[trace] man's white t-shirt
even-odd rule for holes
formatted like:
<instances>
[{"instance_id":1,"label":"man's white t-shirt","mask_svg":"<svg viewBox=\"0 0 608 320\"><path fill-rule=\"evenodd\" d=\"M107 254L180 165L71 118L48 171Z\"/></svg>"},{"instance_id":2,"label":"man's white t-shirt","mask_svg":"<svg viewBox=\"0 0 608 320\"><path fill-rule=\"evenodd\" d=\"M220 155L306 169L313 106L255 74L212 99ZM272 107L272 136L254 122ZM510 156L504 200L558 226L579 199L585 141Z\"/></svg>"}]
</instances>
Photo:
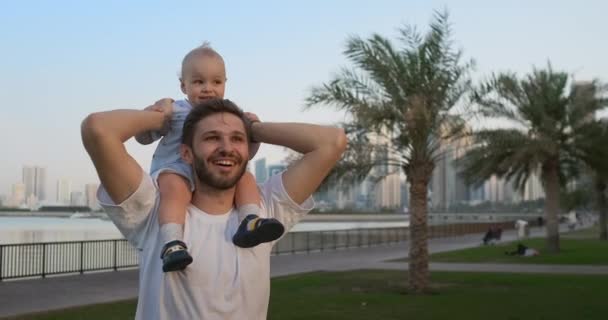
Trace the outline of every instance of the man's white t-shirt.
<instances>
[{"instance_id":1,"label":"man's white t-shirt","mask_svg":"<svg viewBox=\"0 0 608 320\"><path fill-rule=\"evenodd\" d=\"M234 245L231 240L239 225L236 209L221 215L210 215L191 205L187 211L184 233L184 239L194 260L184 271L163 273L160 255L163 244L159 235L158 215L159 193L155 180L145 173L139 187L128 199L117 205L113 203L102 185L98 191L98 199L119 230L131 244L140 250L139 261L139 295L136 318L141 320L168 319L174 320L181 319L266 319L270 292L270 255L273 243L265 243L249 249L240 248ZM261 188L262 208L260 216L276 218L284 224L287 231L315 206L311 197L299 205L292 200L285 191L281 173L270 178Z\"/></svg>"}]
</instances>

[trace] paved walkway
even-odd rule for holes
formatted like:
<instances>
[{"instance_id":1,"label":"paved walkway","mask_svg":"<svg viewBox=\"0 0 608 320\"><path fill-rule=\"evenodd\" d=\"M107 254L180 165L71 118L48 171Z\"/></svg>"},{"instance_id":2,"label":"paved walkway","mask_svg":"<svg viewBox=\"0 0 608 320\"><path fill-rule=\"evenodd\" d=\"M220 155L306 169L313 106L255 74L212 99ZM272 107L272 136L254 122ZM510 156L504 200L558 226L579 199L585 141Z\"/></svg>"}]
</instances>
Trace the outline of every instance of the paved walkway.
<instances>
[{"instance_id":1,"label":"paved walkway","mask_svg":"<svg viewBox=\"0 0 608 320\"><path fill-rule=\"evenodd\" d=\"M137 298L138 270L127 271L94 273L72 276L61 276L43 279L9 281L0 283L0 317L43 311ZM407 263L386 261L406 258L408 250L407 242L393 245L302 254L273 256L271 260L271 276L275 277L293 274L324 270L329 271L364 269L390 269L407 270ZM589 274L608 274L608 266L576 266L513 264L505 265L493 264L431 263L429 268L434 271L462 271L507 272L566 273ZM429 240L429 251L432 253L479 246L482 235L476 234L451 238ZM510 230L503 234L503 241L515 239L515 234ZM532 235L542 235L541 230L535 230Z\"/></svg>"}]
</instances>

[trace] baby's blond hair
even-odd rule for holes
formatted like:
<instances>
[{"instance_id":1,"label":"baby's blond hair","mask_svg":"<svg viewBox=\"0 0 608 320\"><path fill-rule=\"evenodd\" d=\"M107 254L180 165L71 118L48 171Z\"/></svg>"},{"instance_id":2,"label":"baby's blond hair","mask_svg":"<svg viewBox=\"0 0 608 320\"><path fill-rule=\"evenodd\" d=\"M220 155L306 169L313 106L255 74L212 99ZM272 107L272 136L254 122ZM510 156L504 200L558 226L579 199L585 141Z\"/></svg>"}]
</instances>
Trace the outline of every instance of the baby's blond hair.
<instances>
[{"instance_id":1,"label":"baby's blond hair","mask_svg":"<svg viewBox=\"0 0 608 320\"><path fill-rule=\"evenodd\" d=\"M193 49L184 56L181 67L180 78L183 78L184 74L184 70L188 61L194 57L199 55L218 58L223 64L224 62L223 57L219 53L213 49L208 41L204 41L203 44Z\"/></svg>"}]
</instances>

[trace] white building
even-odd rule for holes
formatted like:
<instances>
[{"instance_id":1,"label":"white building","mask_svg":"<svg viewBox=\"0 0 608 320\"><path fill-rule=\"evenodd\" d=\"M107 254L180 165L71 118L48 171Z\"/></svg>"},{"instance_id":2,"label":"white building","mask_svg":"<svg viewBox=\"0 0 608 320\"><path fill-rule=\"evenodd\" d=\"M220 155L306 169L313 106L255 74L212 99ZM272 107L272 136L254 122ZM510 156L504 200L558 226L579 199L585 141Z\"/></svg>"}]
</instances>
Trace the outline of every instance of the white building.
<instances>
[{"instance_id":1,"label":"white building","mask_svg":"<svg viewBox=\"0 0 608 320\"><path fill-rule=\"evenodd\" d=\"M386 176L376 185L375 192L375 208L397 208L401 207L402 198L401 197L401 189L400 172L396 171Z\"/></svg>"},{"instance_id":2,"label":"white building","mask_svg":"<svg viewBox=\"0 0 608 320\"><path fill-rule=\"evenodd\" d=\"M83 193L79 191L72 191L70 195L70 205L75 206L84 206L85 204L85 198Z\"/></svg>"},{"instance_id":3,"label":"white building","mask_svg":"<svg viewBox=\"0 0 608 320\"><path fill-rule=\"evenodd\" d=\"M32 194L40 201L46 200L46 168L42 167L34 166L24 166L22 172L22 181L25 185L25 194L26 198L30 199Z\"/></svg>"},{"instance_id":4,"label":"white building","mask_svg":"<svg viewBox=\"0 0 608 320\"><path fill-rule=\"evenodd\" d=\"M12 187L12 192L11 197L8 202L7 206L14 207L19 207L25 204L26 196L26 189L25 184L21 183L15 183Z\"/></svg>"},{"instance_id":5,"label":"white building","mask_svg":"<svg viewBox=\"0 0 608 320\"><path fill-rule=\"evenodd\" d=\"M540 199L545 197L544 189L542 183L538 174L532 174L527 181L524 189L523 200L527 201L531 201Z\"/></svg>"},{"instance_id":6,"label":"white building","mask_svg":"<svg viewBox=\"0 0 608 320\"><path fill-rule=\"evenodd\" d=\"M58 204L65 205L71 204L70 203L71 199L70 198L72 190L72 185L70 180L65 179L61 179L57 181L57 189L56 187L57 193L56 200Z\"/></svg>"},{"instance_id":7,"label":"white building","mask_svg":"<svg viewBox=\"0 0 608 320\"><path fill-rule=\"evenodd\" d=\"M86 205L92 209L92 210L96 210L100 209L100 206L97 199L96 195L99 184L97 183L90 183L85 185L85 197Z\"/></svg>"}]
</instances>

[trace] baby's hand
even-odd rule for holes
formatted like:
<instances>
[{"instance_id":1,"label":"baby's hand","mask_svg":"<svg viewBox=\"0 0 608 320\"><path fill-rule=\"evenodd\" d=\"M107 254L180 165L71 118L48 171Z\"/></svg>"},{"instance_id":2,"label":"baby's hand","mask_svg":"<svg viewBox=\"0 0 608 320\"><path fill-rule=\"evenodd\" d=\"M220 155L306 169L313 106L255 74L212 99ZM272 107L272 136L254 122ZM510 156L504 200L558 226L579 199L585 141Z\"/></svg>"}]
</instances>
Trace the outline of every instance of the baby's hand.
<instances>
[{"instance_id":1,"label":"baby's hand","mask_svg":"<svg viewBox=\"0 0 608 320\"><path fill-rule=\"evenodd\" d=\"M171 121L173 110L173 106L174 100L169 98L165 98L160 100L159 100L153 105L148 106L144 110L160 112L164 113L164 125L160 131L162 135L167 134L170 128Z\"/></svg>"}]
</instances>

